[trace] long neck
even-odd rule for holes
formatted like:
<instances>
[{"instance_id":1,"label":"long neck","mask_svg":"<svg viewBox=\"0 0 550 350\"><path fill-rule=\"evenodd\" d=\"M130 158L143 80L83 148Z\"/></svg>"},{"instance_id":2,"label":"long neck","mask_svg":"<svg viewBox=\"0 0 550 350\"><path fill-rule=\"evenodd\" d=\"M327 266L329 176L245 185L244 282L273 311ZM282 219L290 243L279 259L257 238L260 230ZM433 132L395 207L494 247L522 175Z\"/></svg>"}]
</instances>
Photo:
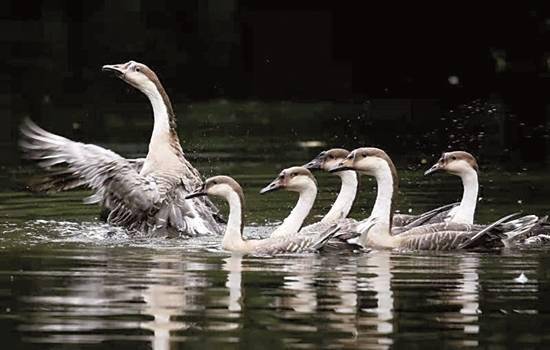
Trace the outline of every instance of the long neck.
<instances>
[{"instance_id":1,"label":"long neck","mask_svg":"<svg viewBox=\"0 0 550 350\"><path fill-rule=\"evenodd\" d=\"M358 184L358 178L355 171L346 170L341 172L335 173L339 175L342 181L340 191L333 205L327 214L323 218L320 222L327 223L331 223L343 218L346 218L350 211L356 196Z\"/></svg>"},{"instance_id":2,"label":"long neck","mask_svg":"<svg viewBox=\"0 0 550 350\"><path fill-rule=\"evenodd\" d=\"M359 241L365 246L369 246L389 248L396 247L397 241L396 237L391 235L392 216L392 212L394 196L397 191L397 178L392 175L392 171L387 162L374 171L374 176L377 181L377 197L372 211L370 217L362 221L358 226L358 231L362 233Z\"/></svg>"},{"instance_id":3,"label":"long neck","mask_svg":"<svg viewBox=\"0 0 550 350\"><path fill-rule=\"evenodd\" d=\"M384 163L374 173L377 183L377 196L371 214L371 218L376 218L381 221L388 224L389 229L391 229L393 199L396 189L395 181L388 163Z\"/></svg>"},{"instance_id":4,"label":"long neck","mask_svg":"<svg viewBox=\"0 0 550 350\"><path fill-rule=\"evenodd\" d=\"M242 234L243 214L242 210L243 205L240 196L235 192L230 192L227 198L229 205L229 215L227 224L224 236L222 241L222 245L224 248L233 249L240 247L243 243Z\"/></svg>"},{"instance_id":5,"label":"long neck","mask_svg":"<svg viewBox=\"0 0 550 350\"><path fill-rule=\"evenodd\" d=\"M317 193L317 189L315 184L311 183L299 192L299 197L298 201L296 205L289 215L283 222L270 236L275 236L283 234L290 234L298 232L302 225L305 219L313 206Z\"/></svg>"},{"instance_id":6,"label":"long neck","mask_svg":"<svg viewBox=\"0 0 550 350\"><path fill-rule=\"evenodd\" d=\"M462 180L463 186L463 194L461 202L457 209L456 209L451 221L459 223L473 224L478 195L478 177L477 172L473 169L469 169L460 175Z\"/></svg>"},{"instance_id":7,"label":"long neck","mask_svg":"<svg viewBox=\"0 0 550 350\"><path fill-rule=\"evenodd\" d=\"M154 117L154 124L152 136L152 140L162 138L166 139L170 134L170 122L168 112L168 108L164 102L162 96L158 90L155 89L147 93L149 99L153 109Z\"/></svg>"},{"instance_id":8,"label":"long neck","mask_svg":"<svg viewBox=\"0 0 550 350\"><path fill-rule=\"evenodd\" d=\"M170 146L171 151L178 155L183 154L177 134L175 118L171 103L163 88L151 83L152 85L143 90L146 95L149 99L153 109L154 121L153 131L150 142L149 151L150 152L155 148L162 148L167 145Z\"/></svg>"}]
</instances>

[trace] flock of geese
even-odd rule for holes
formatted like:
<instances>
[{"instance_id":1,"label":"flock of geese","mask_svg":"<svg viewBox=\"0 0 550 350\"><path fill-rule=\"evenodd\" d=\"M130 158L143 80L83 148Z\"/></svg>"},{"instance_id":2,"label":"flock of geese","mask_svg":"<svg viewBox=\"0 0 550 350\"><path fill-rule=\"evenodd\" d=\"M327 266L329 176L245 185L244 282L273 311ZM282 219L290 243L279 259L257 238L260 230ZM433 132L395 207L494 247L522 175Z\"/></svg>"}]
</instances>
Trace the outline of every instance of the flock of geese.
<instances>
[{"instance_id":1,"label":"flock of geese","mask_svg":"<svg viewBox=\"0 0 550 350\"><path fill-rule=\"evenodd\" d=\"M399 181L396 169L390 157L381 149L368 147L358 148L350 152L339 148L324 151L307 164L284 169L261 193L283 190L298 193L299 197L296 205L285 220L266 239L243 239L243 221L244 198L241 186L229 176L215 176L202 181L199 173L185 158L176 129L176 120L170 100L155 73L144 64L131 61L124 64L106 65L101 70L109 72L144 93L150 101L154 115L154 126L146 158L128 159L97 145L80 143L46 131L27 118L22 124L20 146L27 158L37 161L38 165L47 170L47 175L33 187L42 191L60 191L85 186L93 190L93 195L85 199L85 203L98 203L103 207L106 221L110 224L124 227L130 232L159 236L193 236L223 233L222 248L228 251L267 255L313 251L329 246L338 249L395 249L422 250L487 249L521 245L540 244L550 241L550 226L546 217L512 214L488 225L475 224L474 219L478 193L478 167L475 157L464 151L446 152L425 174L429 174L440 171L459 176L463 184L463 196L460 202L441 207L419 215L394 214ZM306 226L302 226L314 204L317 193L317 183L311 171L326 171L338 176L341 181L340 192L328 213L319 222ZM377 195L370 216L362 221L347 218L355 199L361 174L374 177L377 182ZM226 224L208 196L222 197L229 203L229 214Z\"/></svg>"}]
</instances>

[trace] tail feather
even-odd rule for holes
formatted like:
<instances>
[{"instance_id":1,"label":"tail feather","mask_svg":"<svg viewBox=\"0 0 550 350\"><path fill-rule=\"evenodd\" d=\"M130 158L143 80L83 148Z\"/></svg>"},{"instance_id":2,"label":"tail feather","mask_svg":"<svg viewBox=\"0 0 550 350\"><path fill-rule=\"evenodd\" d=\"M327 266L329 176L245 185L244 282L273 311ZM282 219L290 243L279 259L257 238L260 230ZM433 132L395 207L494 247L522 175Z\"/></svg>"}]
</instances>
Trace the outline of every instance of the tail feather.
<instances>
[{"instance_id":1,"label":"tail feather","mask_svg":"<svg viewBox=\"0 0 550 350\"><path fill-rule=\"evenodd\" d=\"M460 203L456 202L433 209L427 212L421 214L414 220L406 224L403 228L403 232L415 227L423 225L437 215L442 213L451 209Z\"/></svg>"},{"instance_id":2,"label":"tail feather","mask_svg":"<svg viewBox=\"0 0 550 350\"><path fill-rule=\"evenodd\" d=\"M339 232L335 234L334 238L342 241L347 241L355 237L360 236L360 233L357 228L358 224L357 220L351 219L344 219L346 220L341 220L338 222Z\"/></svg>"},{"instance_id":3,"label":"tail feather","mask_svg":"<svg viewBox=\"0 0 550 350\"><path fill-rule=\"evenodd\" d=\"M506 238L502 240L506 247L510 247L518 245L533 245L533 243L541 244L547 241L546 237L550 232L550 223L547 222L548 216L540 218L534 215L530 215L531 220L525 220L521 226L519 225L509 232L506 232ZM536 218L536 221L532 220L532 216ZM524 219L521 218L517 220Z\"/></svg>"},{"instance_id":4,"label":"tail feather","mask_svg":"<svg viewBox=\"0 0 550 350\"><path fill-rule=\"evenodd\" d=\"M333 225L323 233L319 234L319 239L316 241L311 245L311 249L315 250L319 250L320 249L336 234L340 231L340 227L336 226L338 225Z\"/></svg>"},{"instance_id":5,"label":"tail feather","mask_svg":"<svg viewBox=\"0 0 550 350\"><path fill-rule=\"evenodd\" d=\"M489 225L458 246L459 249L463 249L472 248L476 246L481 242L483 238L489 238L491 233L496 231L492 231L495 227L520 214L521 213L513 213L498 220ZM504 233L500 233L499 237L504 240L505 236Z\"/></svg>"}]
</instances>

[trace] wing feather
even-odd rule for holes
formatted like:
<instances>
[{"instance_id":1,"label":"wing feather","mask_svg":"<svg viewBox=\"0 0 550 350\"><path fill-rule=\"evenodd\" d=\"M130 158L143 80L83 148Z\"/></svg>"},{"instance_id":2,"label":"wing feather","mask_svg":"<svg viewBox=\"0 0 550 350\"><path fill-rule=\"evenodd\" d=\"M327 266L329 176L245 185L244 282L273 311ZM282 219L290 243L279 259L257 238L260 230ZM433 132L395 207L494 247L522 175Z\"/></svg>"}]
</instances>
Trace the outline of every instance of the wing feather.
<instances>
[{"instance_id":1,"label":"wing feather","mask_svg":"<svg viewBox=\"0 0 550 350\"><path fill-rule=\"evenodd\" d=\"M140 174L144 162L144 158L128 160L114 152L96 145L80 143L46 131L27 118L22 124L20 146L26 158L37 161L38 165L49 173L44 180L37 185L36 189L60 191L85 186L94 190L94 194L85 199L85 203L100 203L108 210L107 219L109 223L120 225L132 230L151 232L170 226L189 234L201 234L216 233L220 231L218 212L211 202L205 199L198 199L191 201L184 201L185 194L191 189L185 188L185 183L193 184L200 180L198 173L187 161L183 162L189 171L182 174L160 173L151 173L145 176ZM211 209L209 218L199 215L193 205ZM183 181L180 175L193 181ZM162 208L167 210L159 213Z\"/></svg>"}]
</instances>

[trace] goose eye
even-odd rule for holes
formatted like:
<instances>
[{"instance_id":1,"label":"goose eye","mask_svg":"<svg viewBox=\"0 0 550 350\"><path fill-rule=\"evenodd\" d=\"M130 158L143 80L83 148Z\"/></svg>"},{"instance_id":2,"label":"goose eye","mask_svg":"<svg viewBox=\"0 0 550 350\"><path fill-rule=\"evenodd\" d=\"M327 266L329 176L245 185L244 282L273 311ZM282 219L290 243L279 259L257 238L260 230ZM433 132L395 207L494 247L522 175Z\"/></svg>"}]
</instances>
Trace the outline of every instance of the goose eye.
<instances>
[{"instance_id":1,"label":"goose eye","mask_svg":"<svg viewBox=\"0 0 550 350\"><path fill-rule=\"evenodd\" d=\"M332 160L333 158L334 160L334 156L333 155L329 155L328 158Z\"/></svg>"},{"instance_id":2,"label":"goose eye","mask_svg":"<svg viewBox=\"0 0 550 350\"><path fill-rule=\"evenodd\" d=\"M140 72L140 68L137 66L135 66L134 69L135 72Z\"/></svg>"},{"instance_id":3,"label":"goose eye","mask_svg":"<svg viewBox=\"0 0 550 350\"><path fill-rule=\"evenodd\" d=\"M293 177L297 176L297 173L292 173L291 176Z\"/></svg>"},{"instance_id":4,"label":"goose eye","mask_svg":"<svg viewBox=\"0 0 550 350\"><path fill-rule=\"evenodd\" d=\"M452 160L456 160L457 159L456 156L451 156L451 157Z\"/></svg>"},{"instance_id":5,"label":"goose eye","mask_svg":"<svg viewBox=\"0 0 550 350\"><path fill-rule=\"evenodd\" d=\"M217 185L217 181L212 181L213 186L214 185Z\"/></svg>"},{"instance_id":6,"label":"goose eye","mask_svg":"<svg viewBox=\"0 0 550 350\"><path fill-rule=\"evenodd\" d=\"M368 155L365 151L362 155L362 156L366 158Z\"/></svg>"}]
</instances>

